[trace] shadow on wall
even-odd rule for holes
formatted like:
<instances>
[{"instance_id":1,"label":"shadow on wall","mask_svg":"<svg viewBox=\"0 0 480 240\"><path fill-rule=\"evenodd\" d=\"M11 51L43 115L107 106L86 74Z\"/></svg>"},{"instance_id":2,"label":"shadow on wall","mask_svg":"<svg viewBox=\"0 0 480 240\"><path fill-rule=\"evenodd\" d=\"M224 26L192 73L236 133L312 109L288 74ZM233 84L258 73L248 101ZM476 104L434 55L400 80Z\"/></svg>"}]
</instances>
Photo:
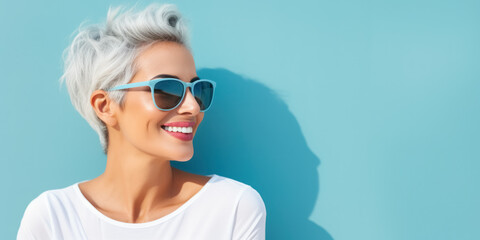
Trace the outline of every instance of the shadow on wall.
<instances>
[{"instance_id":1,"label":"shadow on wall","mask_svg":"<svg viewBox=\"0 0 480 240\"><path fill-rule=\"evenodd\" d=\"M217 84L216 95L212 106L206 114L194 138L194 157L186 163L172 161L172 166L188 171L204 175L214 173L234 179L250 185L258 191L264 200L267 211L266 232L267 239L305 239L328 240L332 238L328 232L320 226L308 219L313 210L319 190L317 167L321 162L310 150L307 145L297 122L285 103L271 90L258 82L248 79L224 69L202 69L197 72L200 77L215 80Z\"/></svg>"}]
</instances>

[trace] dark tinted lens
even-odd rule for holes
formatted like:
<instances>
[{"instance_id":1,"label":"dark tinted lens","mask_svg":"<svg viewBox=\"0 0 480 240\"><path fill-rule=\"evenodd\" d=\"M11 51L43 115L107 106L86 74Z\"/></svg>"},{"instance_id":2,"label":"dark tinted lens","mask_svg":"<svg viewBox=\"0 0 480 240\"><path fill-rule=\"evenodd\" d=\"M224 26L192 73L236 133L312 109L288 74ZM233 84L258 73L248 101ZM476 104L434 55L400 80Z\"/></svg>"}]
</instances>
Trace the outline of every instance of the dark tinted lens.
<instances>
[{"instance_id":1,"label":"dark tinted lens","mask_svg":"<svg viewBox=\"0 0 480 240\"><path fill-rule=\"evenodd\" d=\"M164 80L166 81L161 81L155 84L154 89L154 97L156 105L160 108L165 109L170 109L176 106L180 101L182 97L183 93L183 85L179 82L175 80Z\"/></svg>"},{"instance_id":2,"label":"dark tinted lens","mask_svg":"<svg viewBox=\"0 0 480 240\"><path fill-rule=\"evenodd\" d=\"M203 81L199 81L195 83L194 90L193 88L195 98L199 105L201 110L204 110L208 108L212 102L214 89L213 85L209 82Z\"/></svg>"}]
</instances>

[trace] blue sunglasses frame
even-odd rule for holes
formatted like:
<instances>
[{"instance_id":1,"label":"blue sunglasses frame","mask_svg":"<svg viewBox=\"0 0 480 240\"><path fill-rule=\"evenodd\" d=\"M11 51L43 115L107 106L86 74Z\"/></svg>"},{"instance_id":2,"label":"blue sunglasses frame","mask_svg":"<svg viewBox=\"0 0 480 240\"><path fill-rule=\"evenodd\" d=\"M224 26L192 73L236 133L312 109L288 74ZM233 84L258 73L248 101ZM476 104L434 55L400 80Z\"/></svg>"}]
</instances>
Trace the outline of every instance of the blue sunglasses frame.
<instances>
[{"instance_id":1,"label":"blue sunglasses frame","mask_svg":"<svg viewBox=\"0 0 480 240\"><path fill-rule=\"evenodd\" d=\"M108 91L128 89L132 88L145 86L149 86L151 90L152 100L156 108L163 111L169 111L174 109L178 107L182 103L187 91L188 86L192 94L195 98L194 92L192 90L197 83L207 82L212 84L213 88L212 94L212 98L209 106L204 110L200 110L200 112L204 112L208 110L212 106L215 94L216 83L214 81L206 79L199 79L189 83L183 81L175 78L163 78L159 79L154 79L147 81L133 83L122 85L117 86L107 90ZM178 104L173 107L169 109L164 109L157 106L154 95L154 86L159 82L168 80L173 80L179 82L183 85L183 94Z\"/></svg>"}]
</instances>

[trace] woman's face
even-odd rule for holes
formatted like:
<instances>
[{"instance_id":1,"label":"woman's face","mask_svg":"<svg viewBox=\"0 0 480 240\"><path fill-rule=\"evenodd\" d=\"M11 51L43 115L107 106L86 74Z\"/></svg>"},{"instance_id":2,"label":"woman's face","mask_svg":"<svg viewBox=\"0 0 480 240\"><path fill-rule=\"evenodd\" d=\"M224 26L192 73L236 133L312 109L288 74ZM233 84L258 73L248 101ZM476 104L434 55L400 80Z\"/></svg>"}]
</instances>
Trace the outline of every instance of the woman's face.
<instances>
[{"instance_id":1,"label":"woman's face","mask_svg":"<svg viewBox=\"0 0 480 240\"><path fill-rule=\"evenodd\" d=\"M195 135L196 131L204 116L204 112L200 112L200 107L193 97L190 88L188 88L185 97L178 107L169 111L163 111L156 108L152 99L149 86L130 89L125 92L124 107L118 112L117 117L121 141L125 141L120 146L132 146L140 151L156 157L163 158L170 160L185 161L189 160L193 155L193 145L192 140L182 140L173 136L160 126L177 122L189 122L193 124L191 134ZM188 49L178 43L172 42L157 42L140 54L136 61L138 68L137 72L130 83L146 81L156 78L166 78L168 77L177 78L185 82L190 82L193 78L197 77L195 65L193 57ZM159 75L169 75L171 76L156 77Z\"/></svg>"}]
</instances>

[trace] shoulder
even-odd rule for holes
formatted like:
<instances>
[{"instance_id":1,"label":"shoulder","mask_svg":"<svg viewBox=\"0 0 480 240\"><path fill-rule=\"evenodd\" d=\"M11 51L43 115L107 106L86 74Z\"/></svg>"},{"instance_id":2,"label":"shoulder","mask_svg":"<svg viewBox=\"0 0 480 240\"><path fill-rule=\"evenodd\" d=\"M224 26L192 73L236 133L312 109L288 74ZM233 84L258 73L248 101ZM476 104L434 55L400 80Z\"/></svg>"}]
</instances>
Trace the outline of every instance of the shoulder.
<instances>
[{"instance_id":1,"label":"shoulder","mask_svg":"<svg viewBox=\"0 0 480 240\"><path fill-rule=\"evenodd\" d=\"M72 197L75 193L75 184L72 184L72 185L62 188L48 190L41 193L36 199L32 200L32 202L36 201L37 199L37 202L43 202L43 203L48 205L49 208L53 208L58 206L59 205L66 205L71 204L72 198Z\"/></svg>"},{"instance_id":2,"label":"shoulder","mask_svg":"<svg viewBox=\"0 0 480 240\"><path fill-rule=\"evenodd\" d=\"M21 220L17 235L17 239L34 239L32 238L48 239L52 233L52 221L57 210L64 208L69 197L72 186L70 186L65 188L48 190L43 192L33 199L26 207Z\"/></svg>"},{"instance_id":3,"label":"shoulder","mask_svg":"<svg viewBox=\"0 0 480 240\"><path fill-rule=\"evenodd\" d=\"M26 239L43 238L47 239L51 236L50 221L50 216L47 199L48 191L45 191L32 200L27 206L24 212L17 235L17 239Z\"/></svg>"},{"instance_id":4,"label":"shoulder","mask_svg":"<svg viewBox=\"0 0 480 240\"><path fill-rule=\"evenodd\" d=\"M210 179L211 184L216 186L217 188L221 188L224 190L230 189L232 191L242 192L243 191L247 188L252 186L235 179L220 175L216 174L214 174L211 180Z\"/></svg>"},{"instance_id":5,"label":"shoulder","mask_svg":"<svg viewBox=\"0 0 480 240\"><path fill-rule=\"evenodd\" d=\"M266 212L265 205L260 193L254 188L250 185L240 181L230 178L218 175L216 177L212 182L215 186L216 189L224 194L227 194L235 197L235 205L239 206L239 209L243 211L249 211Z\"/></svg>"},{"instance_id":6,"label":"shoulder","mask_svg":"<svg viewBox=\"0 0 480 240\"><path fill-rule=\"evenodd\" d=\"M264 202L260 194L256 189L249 185L236 180L224 177L219 178L219 182L223 182L224 188L227 194L231 194L235 196L234 201L234 213L233 239L252 239L261 240L265 239L265 231L267 212Z\"/></svg>"},{"instance_id":7,"label":"shoulder","mask_svg":"<svg viewBox=\"0 0 480 240\"><path fill-rule=\"evenodd\" d=\"M242 209L266 215L266 208L263 199L260 194L257 190L250 186L247 186L242 192L240 196L238 201L238 205L242 207L240 208Z\"/></svg>"}]
</instances>

